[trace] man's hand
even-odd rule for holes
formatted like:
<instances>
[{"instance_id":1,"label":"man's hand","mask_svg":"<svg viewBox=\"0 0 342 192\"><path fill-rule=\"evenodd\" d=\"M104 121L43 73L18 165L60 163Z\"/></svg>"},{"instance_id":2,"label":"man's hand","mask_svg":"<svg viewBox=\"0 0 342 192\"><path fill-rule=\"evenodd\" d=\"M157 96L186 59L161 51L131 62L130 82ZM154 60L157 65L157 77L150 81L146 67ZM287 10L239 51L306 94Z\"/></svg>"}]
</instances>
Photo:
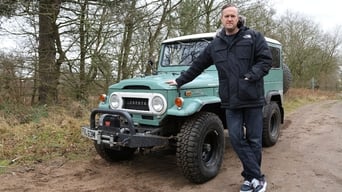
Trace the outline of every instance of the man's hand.
<instances>
[{"instance_id":1,"label":"man's hand","mask_svg":"<svg viewBox=\"0 0 342 192\"><path fill-rule=\"evenodd\" d=\"M164 83L166 83L170 85L171 86L177 86L177 82L174 80L169 80Z\"/></svg>"}]
</instances>

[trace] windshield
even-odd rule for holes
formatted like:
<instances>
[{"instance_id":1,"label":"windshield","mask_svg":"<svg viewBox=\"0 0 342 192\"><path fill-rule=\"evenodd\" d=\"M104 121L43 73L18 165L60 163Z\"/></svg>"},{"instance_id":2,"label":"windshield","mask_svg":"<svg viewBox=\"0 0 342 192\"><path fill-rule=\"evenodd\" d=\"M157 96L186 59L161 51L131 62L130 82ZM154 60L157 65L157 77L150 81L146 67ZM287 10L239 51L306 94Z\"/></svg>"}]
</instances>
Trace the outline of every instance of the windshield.
<instances>
[{"instance_id":1,"label":"windshield","mask_svg":"<svg viewBox=\"0 0 342 192\"><path fill-rule=\"evenodd\" d=\"M164 66L187 66L192 64L194 60L204 49L204 48L211 42L206 39L198 39L197 41L189 42L174 42L167 44L164 45L163 54L162 53L163 56L161 60L162 61L161 65Z\"/></svg>"}]
</instances>

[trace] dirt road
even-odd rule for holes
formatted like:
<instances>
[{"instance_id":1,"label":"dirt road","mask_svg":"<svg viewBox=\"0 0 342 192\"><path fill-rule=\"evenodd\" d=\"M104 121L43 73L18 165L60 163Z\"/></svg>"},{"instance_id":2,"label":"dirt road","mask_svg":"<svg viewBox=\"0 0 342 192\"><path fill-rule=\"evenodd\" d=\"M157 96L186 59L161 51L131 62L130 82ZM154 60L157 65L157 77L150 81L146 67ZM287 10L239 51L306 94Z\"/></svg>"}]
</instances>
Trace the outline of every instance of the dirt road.
<instances>
[{"instance_id":1,"label":"dirt road","mask_svg":"<svg viewBox=\"0 0 342 192\"><path fill-rule=\"evenodd\" d=\"M47 191L73 191L77 192L98 191L137 192L220 192L231 192L238 191L242 179L239 175L241 170L241 166L231 147L227 144L224 162L219 175L211 181L201 185L192 184L185 179L176 165L175 156L163 151L137 155L135 159L131 161L113 164L107 163L96 155L92 160L74 161L67 161L61 158L47 163L42 163L29 167L21 168L6 174L0 175L0 191L24 191L28 192ZM286 115L286 121L283 127L279 141L274 147L263 149L263 171L266 175L268 183L268 192L329 192L342 191L342 101L326 101L305 106L290 114Z\"/></svg>"}]
</instances>

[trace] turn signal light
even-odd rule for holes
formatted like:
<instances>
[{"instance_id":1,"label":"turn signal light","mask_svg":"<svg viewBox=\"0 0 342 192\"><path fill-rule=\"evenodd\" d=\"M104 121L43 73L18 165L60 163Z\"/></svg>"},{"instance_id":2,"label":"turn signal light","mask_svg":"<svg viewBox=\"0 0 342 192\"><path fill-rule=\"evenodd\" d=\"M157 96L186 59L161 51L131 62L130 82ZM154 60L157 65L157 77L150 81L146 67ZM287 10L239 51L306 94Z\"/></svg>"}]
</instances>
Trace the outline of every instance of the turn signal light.
<instances>
[{"instance_id":1,"label":"turn signal light","mask_svg":"<svg viewBox=\"0 0 342 192\"><path fill-rule=\"evenodd\" d=\"M99 96L99 100L102 102L105 102L106 100L106 96L107 98L106 94L102 94Z\"/></svg>"},{"instance_id":2,"label":"turn signal light","mask_svg":"<svg viewBox=\"0 0 342 192\"><path fill-rule=\"evenodd\" d=\"M178 107L182 107L183 105L183 101L184 101L182 97L176 97L174 103L175 101L175 105Z\"/></svg>"}]
</instances>

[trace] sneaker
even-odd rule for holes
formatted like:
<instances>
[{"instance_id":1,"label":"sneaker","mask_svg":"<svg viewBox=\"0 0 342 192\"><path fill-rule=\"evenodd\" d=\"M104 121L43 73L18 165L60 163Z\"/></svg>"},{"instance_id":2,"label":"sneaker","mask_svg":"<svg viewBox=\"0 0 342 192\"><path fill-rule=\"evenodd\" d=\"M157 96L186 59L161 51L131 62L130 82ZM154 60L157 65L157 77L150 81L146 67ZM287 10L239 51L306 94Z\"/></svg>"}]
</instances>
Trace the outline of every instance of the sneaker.
<instances>
[{"instance_id":1,"label":"sneaker","mask_svg":"<svg viewBox=\"0 0 342 192\"><path fill-rule=\"evenodd\" d=\"M247 180L246 179L242 185L241 184L240 192L253 192L253 187L251 182Z\"/></svg>"},{"instance_id":2,"label":"sneaker","mask_svg":"<svg viewBox=\"0 0 342 192\"><path fill-rule=\"evenodd\" d=\"M254 191L252 192L265 192L266 190L267 184L266 180L262 179L263 180L253 179L252 182L251 182L254 189Z\"/></svg>"}]
</instances>

